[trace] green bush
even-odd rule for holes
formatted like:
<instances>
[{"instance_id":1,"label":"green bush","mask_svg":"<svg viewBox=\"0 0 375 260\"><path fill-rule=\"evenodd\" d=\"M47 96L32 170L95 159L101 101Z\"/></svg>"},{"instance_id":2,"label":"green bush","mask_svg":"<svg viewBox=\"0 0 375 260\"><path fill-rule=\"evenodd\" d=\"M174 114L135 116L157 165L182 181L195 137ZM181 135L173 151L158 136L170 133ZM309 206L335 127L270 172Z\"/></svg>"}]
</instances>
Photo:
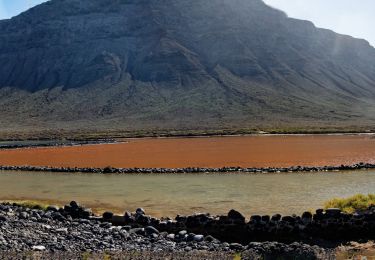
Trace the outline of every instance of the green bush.
<instances>
[{"instance_id":1,"label":"green bush","mask_svg":"<svg viewBox=\"0 0 375 260\"><path fill-rule=\"evenodd\" d=\"M363 211L367 209L371 206L375 206L375 194L371 194L365 195L361 194L357 194L357 195L347 198L335 198L326 202L325 202L324 206L326 209L329 208L338 208L342 210L343 212L352 213L358 211Z\"/></svg>"}]
</instances>

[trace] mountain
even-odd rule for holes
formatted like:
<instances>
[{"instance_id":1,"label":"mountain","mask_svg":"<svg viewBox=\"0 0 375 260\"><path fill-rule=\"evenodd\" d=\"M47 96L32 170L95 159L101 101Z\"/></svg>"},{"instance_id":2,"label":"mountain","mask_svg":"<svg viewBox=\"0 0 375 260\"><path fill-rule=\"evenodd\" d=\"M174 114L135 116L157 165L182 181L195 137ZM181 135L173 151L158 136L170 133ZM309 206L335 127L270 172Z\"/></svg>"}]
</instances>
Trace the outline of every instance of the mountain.
<instances>
[{"instance_id":1,"label":"mountain","mask_svg":"<svg viewBox=\"0 0 375 260\"><path fill-rule=\"evenodd\" d=\"M0 21L0 130L23 129L157 129L187 129L234 127L261 127L366 126L375 123L375 50L368 42L315 27L311 22L289 18L286 14L267 5L260 0L52 0L33 8L11 19Z\"/></svg>"}]
</instances>

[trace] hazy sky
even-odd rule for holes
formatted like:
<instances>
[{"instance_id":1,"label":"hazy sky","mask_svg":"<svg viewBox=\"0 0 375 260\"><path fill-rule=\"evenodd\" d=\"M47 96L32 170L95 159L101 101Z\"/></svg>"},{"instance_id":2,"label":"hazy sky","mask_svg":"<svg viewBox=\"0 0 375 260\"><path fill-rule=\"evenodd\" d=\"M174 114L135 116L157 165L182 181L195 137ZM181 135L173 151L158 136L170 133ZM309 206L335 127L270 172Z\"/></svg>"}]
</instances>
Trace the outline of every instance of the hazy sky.
<instances>
[{"instance_id":1,"label":"hazy sky","mask_svg":"<svg viewBox=\"0 0 375 260\"><path fill-rule=\"evenodd\" d=\"M375 46L375 0L264 0L266 3L284 11L291 17L309 20L315 23L316 26L331 29L340 33L347 34L370 41L373 46ZM39 3L47 1L45 0L0 0L0 19L9 18Z\"/></svg>"},{"instance_id":2,"label":"hazy sky","mask_svg":"<svg viewBox=\"0 0 375 260\"><path fill-rule=\"evenodd\" d=\"M38 4L47 1L45 0L0 0L0 19L9 18L18 14L21 12L26 10Z\"/></svg>"},{"instance_id":3,"label":"hazy sky","mask_svg":"<svg viewBox=\"0 0 375 260\"><path fill-rule=\"evenodd\" d=\"M263 0L268 4L284 11L291 17L313 21L317 27L331 29L339 33L346 34L359 38L367 39L375 47L375 0Z\"/></svg>"}]
</instances>

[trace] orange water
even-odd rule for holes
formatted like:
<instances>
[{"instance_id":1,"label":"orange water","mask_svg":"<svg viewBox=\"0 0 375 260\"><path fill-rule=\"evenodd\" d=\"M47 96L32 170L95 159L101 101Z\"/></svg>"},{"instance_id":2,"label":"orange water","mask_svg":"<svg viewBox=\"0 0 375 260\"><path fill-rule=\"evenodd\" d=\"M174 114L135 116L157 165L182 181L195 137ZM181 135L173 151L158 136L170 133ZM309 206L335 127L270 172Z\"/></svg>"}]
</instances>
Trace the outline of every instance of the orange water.
<instances>
[{"instance_id":1,"label":"orange water","mask_svg":"<svg viewBox=\"0 0 375 260\"><path fill-rule=\"evenodd\" d=\"M0 165L22 165L66 167L104 167L108 166L117 167L160 167L164 168L181 167L216 167L231 166L254 167L266 167L271 166L275 167L298 166L314 166L352 164L360 162L375 163L375 139L367 135L304 135L300 136L255 136L233 137L189 138L175 138L159 139L155 138L145 139L130 139L123 143L67 147L40 148L26 149L0 150Z\"/></svg>"}]
</instances>

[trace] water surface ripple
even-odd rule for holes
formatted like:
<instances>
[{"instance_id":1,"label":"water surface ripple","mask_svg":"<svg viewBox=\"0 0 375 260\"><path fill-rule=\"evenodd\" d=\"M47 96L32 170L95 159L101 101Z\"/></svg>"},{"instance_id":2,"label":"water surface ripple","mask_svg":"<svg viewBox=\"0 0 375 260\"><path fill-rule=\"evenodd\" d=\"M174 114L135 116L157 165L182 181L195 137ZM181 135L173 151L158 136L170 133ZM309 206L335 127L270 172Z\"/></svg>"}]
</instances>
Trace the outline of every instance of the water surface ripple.
<instances>
[{"instance_id":1,"label":"water surface ripple","mask_svg":"<svg viewBox=\"0 0 375 260\"><path fill-rule=\"evenodd\" d=\"M138 207L144 207L149 214L160 216L174 216L178 214L191 214L195 212L209 212L213 214L223 214L234 208L249 216L253 214L271 214L275 213L290 214L301 214L304 210L315 209L322 206L323 202L333 197L345 197L360 193L375 193L375 171L368 171L320 173L260 174L206 174L196 175L182 174L160 175L111 175L89 174L8 172L3 170L0 174L0 199L34 199L54 203L64 204L72 200L78 200L87 206L102 209L113 209L121 214L126 210L134 210Z\"/></svg>"}]
</instances>

